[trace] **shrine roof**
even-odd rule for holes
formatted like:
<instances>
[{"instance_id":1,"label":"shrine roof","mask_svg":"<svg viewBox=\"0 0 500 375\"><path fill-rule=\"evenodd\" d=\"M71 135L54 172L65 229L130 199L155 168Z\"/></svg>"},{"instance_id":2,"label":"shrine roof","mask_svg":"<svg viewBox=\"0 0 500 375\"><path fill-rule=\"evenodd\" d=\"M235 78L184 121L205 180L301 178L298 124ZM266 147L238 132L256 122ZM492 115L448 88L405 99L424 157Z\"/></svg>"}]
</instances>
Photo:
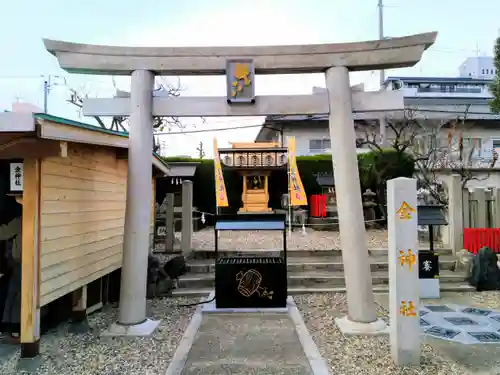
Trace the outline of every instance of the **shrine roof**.
<instances>
[{"instance_id":1,"label":"shrine roof","mask_svg":"<svg viewBox=\"0 0 500 375\"><path fill-rule=\"evenodd\" d=\"M335 186L335 183L333 175L329 176L317 176L316 179L317 184L321 186L330 187Z\"/></svg>"},{"instance_id":2,"label":"shrine roof","mask_svg":"<svg viewBox=\"0 0 500 375\"><path fill-rule=\"evenodd\" d=\"M266 230L272 231L273 230L285 231L286 215L271 213L241 213L234 215L217 215L215 219L215 230L232 230L239 231Z\"/></svg>"}]
</instances>

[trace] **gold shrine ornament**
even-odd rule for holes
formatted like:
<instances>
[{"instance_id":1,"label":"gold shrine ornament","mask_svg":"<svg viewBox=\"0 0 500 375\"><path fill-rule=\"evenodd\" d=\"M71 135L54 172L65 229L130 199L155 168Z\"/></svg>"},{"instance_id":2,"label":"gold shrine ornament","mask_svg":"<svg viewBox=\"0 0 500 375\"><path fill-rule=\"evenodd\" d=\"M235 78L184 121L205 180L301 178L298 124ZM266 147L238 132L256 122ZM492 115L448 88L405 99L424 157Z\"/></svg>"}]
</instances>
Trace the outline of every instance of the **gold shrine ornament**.
<instances>
[{"instance_id":1,"label":"gold shrine ornament","mask_svg":"<svg viewBox=\"0 0 500 375\"><path fill-rule=\"evenodd\" d=\"M274 292L272 291L268 291L267 288L261 287L262 277L261 273L254 269L252 269L245 271L240 271L236 276L236 280L238 283L237 289L240 294L246 297L250 297L256 293L259 297L272 299Z\"/></svg>"},{"instance_id":2,"label":"gold shrine ornament","mask_svg":"<svg viewBox=\"0 0 500 375\"><path fill-rule=\"evenodd\" d=\"M405 201L404 200L401 206L396 212L397 217L402 220L408 220L412 219L412 214L417 212L416 211L411 205L410 205Z\"/></svg>"},{"instance_id":3,"label":"gold shrine ornament","mask_svg":"<svg viewBox=\"0 0 500 375\"><path fill-rule=\"evenodd\" d=\"M242 92L245 87L249 87L251 83L250 77L250 64L246 63L236 63L235 66L233 75L234 79L232 83L233 88L232 93L232 97L236 97L240 92Z\"/></svg>"}]
</instances>

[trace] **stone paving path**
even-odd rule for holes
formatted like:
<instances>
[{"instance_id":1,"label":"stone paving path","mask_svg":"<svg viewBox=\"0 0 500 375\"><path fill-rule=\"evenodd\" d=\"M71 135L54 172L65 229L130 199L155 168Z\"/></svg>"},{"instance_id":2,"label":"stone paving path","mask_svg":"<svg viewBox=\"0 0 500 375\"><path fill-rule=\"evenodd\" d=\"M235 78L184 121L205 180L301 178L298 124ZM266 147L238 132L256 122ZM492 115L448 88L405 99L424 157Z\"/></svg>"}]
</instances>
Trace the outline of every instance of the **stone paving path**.
<instances>
[{"instance_id":1,"label":"stone paving path","mask_svg":"<svg viewBox=\"0 0 500 375\"><path fill-rule=\"evenodd\" d=\"M477 302L475 297L480 296L482 293L471 293L464 295L457 293L443 293L440 299L422 300L420 309L421 313L421 319L426 321L430 325L420 324L424 333L423 342L431 345L440 356L457 364L462 368L461 375L500 375L500 324L496 319L500 320L500 306L497 298L485 298L484 302ZM377 302L388 309L388 295L376 295ZM500 292L488 292L496 295ZM489 299L494 303L487 303Z\"/></svg>"},{"instance_id":2,"label":"stone paving path","mask_svg":"<svg viewBox=\"0 0 500 375\"><path fill-rule=\"evenodd\" d=\"M488 309L483 309L451 304L428 304L424 302L420 308L420 325L423 333L438 338L458 342L464 344L500 344L500 312Z\"/></svg>"},{"instance_id":3,"label":"stone paving path","mask_svg":"<svg viewBox=\"0 0 500 375\"><path fill-rule=\"evenodd\" d=\"M266 375L313 375L312 371L297 334L294 323L288 313L254 313L248 314L240 313L218 314L204 314L198 331L186 361L182 375L226 375L249 375L253 374Z\"/></svg>"}]
</instances>

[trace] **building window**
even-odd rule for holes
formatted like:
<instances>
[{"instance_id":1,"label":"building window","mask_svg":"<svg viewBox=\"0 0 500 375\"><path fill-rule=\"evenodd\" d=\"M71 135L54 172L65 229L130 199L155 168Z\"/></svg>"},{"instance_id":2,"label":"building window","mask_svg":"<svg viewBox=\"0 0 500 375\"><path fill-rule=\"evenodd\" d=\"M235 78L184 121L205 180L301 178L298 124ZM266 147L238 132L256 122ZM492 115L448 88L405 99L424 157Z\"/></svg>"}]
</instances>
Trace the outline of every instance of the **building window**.
<instances>
[{"instance_id":1,"label":"building window","mask_svg":"<svg viewBox=\"0 0 500 375\"><path fill-rule=\"evenodd\" d=\"M421 83L419 84L410 84L409 87L416 88L418 92L427 93L481 93L485 85L477 84L467 84L451 83L447 84L427 83Z\"/></svg>"},{"instance_id":2,"label":"building window","mask_svg":"<svg viewBox=\"0 0 500 375\"><path fill-rule=\"evenodd\" d=\"M331 148L331 144L330 139L310 139L309 142L309 152L316 152L320 153L325 151Z\"/></svg>"},{"instance_id":3,"label":"building window","mask_svg":"<svg viewBox=\"0 0 500 375\"><path fill-rule=\"evenodd\" d=\"M463 138L463 144L465 153L466 151L474 149L473 153L473 157L474 156L478 157L481 156L482 146L482 139L480 138Z\"/></svg>"},{"instance_id":4,"label":"building window","mask_svg":"<svg viewBox=\"0 0 500 375\"><path fill-rule=\"evenodd\" d=\"M500 149L500 139L494 139L493 142L493 149Z\"/></svg>"},{"instance_id":5,"label":"building window","mask_svg":"<svg viewBox=\"0 0 500 375\"><path fill-rule=\"evenodd\" d=\"M485 74L485 70L483 68L482 70L482 74Z\"/></svg>"}]
</instances>

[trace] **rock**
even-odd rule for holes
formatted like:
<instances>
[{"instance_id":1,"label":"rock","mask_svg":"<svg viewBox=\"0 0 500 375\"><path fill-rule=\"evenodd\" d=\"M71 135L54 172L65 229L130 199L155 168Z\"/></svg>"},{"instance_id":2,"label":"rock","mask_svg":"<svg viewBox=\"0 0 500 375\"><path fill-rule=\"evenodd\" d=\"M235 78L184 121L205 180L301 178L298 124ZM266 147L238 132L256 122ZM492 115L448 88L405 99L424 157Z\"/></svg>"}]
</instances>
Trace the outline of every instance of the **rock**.
<instances>
[{"instance_id":1,"label":"rock","mask_svg":"<svg viewBox=\"0 0 500 375\"><path fill-rule=\"evenodd\" d=\"M491 249L483 246L472 260L471 265L470 272L467 279L468 279L469 284L475 287L477 291L500 290L500 270L497 264L498 261L497 256Z\"/></svg>"}]
</instances>

